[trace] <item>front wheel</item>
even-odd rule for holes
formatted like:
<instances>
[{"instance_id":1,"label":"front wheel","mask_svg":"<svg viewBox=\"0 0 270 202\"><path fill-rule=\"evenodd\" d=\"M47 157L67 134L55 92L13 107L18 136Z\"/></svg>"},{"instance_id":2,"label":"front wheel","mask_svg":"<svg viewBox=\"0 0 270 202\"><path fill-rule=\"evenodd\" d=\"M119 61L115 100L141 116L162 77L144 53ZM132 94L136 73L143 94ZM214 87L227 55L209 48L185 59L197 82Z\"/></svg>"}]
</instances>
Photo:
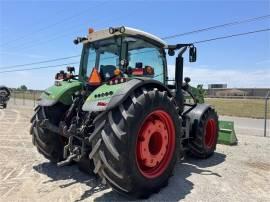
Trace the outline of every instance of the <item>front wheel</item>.
<instances>
[{"instance_id":1,"label":"front wheel","mask_svg":"<svg viewBox=\"0 0 270 202\"><path fill-rule=\"evenodd\" d=\"M156 89L138 89L130 96L118 107L97 117L96 122L96 132L94 132L94 137L90 137L92 144L92 151L89 156L94 160L95 167L94 171L115 190L123 194L137 198L146 197L166 186L171 175L176 162L177 156L180 151L181 119L178 115L176 109L173 99L168 96L166 92L162 92Z\"/></svg>"},{"instance_id":2,"label":"front wheel","mask_svg":"<svg viewBox=\"0 0 270 202\"><path fill-rule=\"evenodd\" d=\"M202 114L200 121L199 119L199 121L198 125L194 131L193 130L191 136L192 138L189 142L189 154L192 156L199 158L206 158L212 155L215 151L218 138L218 116L214 109L210 107Z\"/></svg>"}]
</instances>

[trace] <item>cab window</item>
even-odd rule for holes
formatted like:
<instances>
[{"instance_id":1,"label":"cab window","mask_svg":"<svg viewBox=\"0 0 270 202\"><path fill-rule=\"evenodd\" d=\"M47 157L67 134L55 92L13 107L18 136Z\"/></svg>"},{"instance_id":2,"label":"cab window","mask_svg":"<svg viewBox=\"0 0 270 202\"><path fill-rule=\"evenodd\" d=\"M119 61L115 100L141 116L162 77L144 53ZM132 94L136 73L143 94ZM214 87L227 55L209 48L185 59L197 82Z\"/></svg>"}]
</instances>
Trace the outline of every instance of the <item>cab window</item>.
<instances>
[{"instance_id":1,"label":"cab window","mask_svg":"<svg viewBox=\"0 0 270 202\"><path fill-rule=\"evenodd\" d=\"M120 38L109 38L109 39L97 41L90 43L89 43L84 46L83 55L83 74L85 79L87 79L91 73L93 68L97 68L100 72L101 73L101 77L104 79L108 78L112 76L115 69L115 68L119 66L121 43L121 42Z\"/></svg>"},{"instance_id":2,"label":"cab window","mask_svg":"<svg viewBox=\"0 0 270 202\"><path fill-rule=\"evenodd\" d=\"M129 36L128 43L128 56L129 68L133 70L134 69L140 69L140 68L144 69L144 73L148 67L153 69L153 74L147 74L147 72L140 76L147 76L159 81L163 83L164 81L164 57L162 49L161 49L154 45L142 39L136 38L132 38L132 41ZM141 75L137 75L135 76L139 76Z\"/></svg>"}]
</instances>

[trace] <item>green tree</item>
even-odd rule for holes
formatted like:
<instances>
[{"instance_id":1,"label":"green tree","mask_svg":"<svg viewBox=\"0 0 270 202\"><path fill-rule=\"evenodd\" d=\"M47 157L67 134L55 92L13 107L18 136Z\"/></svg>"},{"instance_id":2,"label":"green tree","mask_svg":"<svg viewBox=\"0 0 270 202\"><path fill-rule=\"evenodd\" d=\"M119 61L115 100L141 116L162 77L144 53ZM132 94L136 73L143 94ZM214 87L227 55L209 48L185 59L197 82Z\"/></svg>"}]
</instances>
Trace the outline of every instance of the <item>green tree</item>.
<instances>
[{"instance_id":1,"label":"green tree","mask_svg":"<svg viewBox=\"0 0 270 202\"><path fill-rule=\"evenodd\" d=\"M25 91L28 89L26 85L21 85L19 89Z\"/></svg>"}]
</instances>

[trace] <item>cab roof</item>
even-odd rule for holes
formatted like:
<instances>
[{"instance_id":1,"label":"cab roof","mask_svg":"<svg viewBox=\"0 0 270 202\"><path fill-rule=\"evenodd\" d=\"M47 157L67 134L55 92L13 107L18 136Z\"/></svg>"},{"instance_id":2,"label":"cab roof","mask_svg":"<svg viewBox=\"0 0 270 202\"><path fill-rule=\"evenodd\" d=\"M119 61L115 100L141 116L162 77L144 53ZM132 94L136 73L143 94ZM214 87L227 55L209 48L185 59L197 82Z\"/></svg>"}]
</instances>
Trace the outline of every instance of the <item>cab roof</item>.
<instances>
[{"instance_id":1,"label":"cab roof","mask_svg":"<svg viewBox=\"0 0 270 202\"><path fill-rule=\"evenodd\" d=\"M133 28L128 27L124 27L124 32L120 33L122 32L117 31L113 33L110 33L110 28L102 30L91 32L93 33L89 33L88 38L87 36L88 40L84 42L91 42L99 40L108 38L113 36L116 35L126 34L130 36L139 36L153 41L157 43L162 47L167 47L167 43L158 37L149 33Z\"/></svg>"}]
</instances>

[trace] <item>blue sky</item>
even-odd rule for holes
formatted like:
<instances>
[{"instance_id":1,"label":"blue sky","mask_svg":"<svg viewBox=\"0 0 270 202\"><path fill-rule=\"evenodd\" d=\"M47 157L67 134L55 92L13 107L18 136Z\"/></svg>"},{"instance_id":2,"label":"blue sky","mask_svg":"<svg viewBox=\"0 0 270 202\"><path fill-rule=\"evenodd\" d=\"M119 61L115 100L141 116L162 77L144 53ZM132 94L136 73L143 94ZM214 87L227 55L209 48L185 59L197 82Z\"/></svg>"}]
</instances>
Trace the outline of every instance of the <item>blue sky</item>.
<instances>
[{"instance_id":1,"label":"blue sky","mask_svg":"<svg viewBox=\"0 0 270 202\"><path fill-rule=\"evenodd\" d=\"M270 14L270 1L262 1L258 0L252 1L223 1L219 0L205 1L194 0L190 1L83 1L64 1L60 0L48 1L30 1L0 0L0 69L5 66L27 63L80 54L81 46L75 46L72 42L75 37L86 35L89 26L96 30L113 26L124 25L141 29L161 37L184 32L244 19ZM198 59L196 63L185 63L185 76L191 76L192 84L227 83L231 87L270 87L270 32L261 33L206 43L198 44ZM0 74L0 83L12 87L16 87L24 84L33 89L44 89L53 83L55 73L61 69L66 69L64 67L51 68L40 70ZM231 34L251 31L270 27L270 19L258 21L180 37L166 41L169 43L184 43ZM31 66L38 67L79 61L79 57L73 59ZM169 72L172 76L174 59L169 59L168 63L170 68Z\"/></svg>"}]
</instances>

